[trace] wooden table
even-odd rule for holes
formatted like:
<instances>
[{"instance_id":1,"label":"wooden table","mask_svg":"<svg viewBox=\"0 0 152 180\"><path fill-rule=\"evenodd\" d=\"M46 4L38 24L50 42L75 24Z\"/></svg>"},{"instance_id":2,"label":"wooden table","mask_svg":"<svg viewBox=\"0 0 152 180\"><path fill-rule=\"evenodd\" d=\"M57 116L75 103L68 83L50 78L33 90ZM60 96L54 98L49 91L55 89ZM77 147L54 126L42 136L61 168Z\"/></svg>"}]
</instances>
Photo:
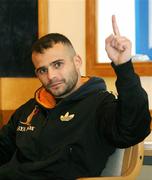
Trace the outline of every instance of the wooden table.
<instances>
[{"instance_id":1,"label":"wooden table","mask_svg":"<svg viewBox=\"0 0 152 180\"><path fill-rule=\"evenodd\" d=\"M147 156L152 156L152 130L151 133L144 141L144 155ZM152 110L150 110L150 113L152 117ZM152 128L152 122L151 124L151 130Z\"/></svg>"}]
</instances>

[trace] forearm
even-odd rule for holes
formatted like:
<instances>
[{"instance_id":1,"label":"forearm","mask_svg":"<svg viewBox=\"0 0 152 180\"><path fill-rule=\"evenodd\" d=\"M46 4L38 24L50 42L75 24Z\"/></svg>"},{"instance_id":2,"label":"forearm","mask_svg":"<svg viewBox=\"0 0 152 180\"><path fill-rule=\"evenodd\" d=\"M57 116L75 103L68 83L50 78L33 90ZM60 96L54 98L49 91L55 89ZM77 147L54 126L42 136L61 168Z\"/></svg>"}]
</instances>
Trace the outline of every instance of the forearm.
<instances>
[{"instance_id":1,"label":"forearm","mask_svg":"<svg viewBox=\"0 0 152 180\"><path fill-rule=\"evenodd\" d=\"M0 131L0 165L2 165L6 163L10 160L16 149L15 140L15 133L11 124L11 122L9 122L9 124L3 127Z\"/></svg>"},{"instance_id":2,"label":"forearm","mask_svg":"<svg viewBox=\"0 0 152 180\"><path fill-rule=\"evenodd\" d=\"M143 140L150 132L150 123L151 119L149 111L148 103L148 99L147 95L145 91L141 86L140 80L138 76L134 73L133 67L131 62L127 62L127 63L120 65L119 67L113 66L115 70L117 77L116 85L118 93L118 99L111 106L110 104L105 107L111 111L111 115L108 116L111 120L110 126L109 127L107 123L107 132L106 132L108 139L117 146L122 147L126 147L137 143Z\"/></svg>"},{"instance_id":3,"label":"forearm","mask_svg":"<svg viewBox=\"0 0 152 180\"><path fill-rule=\"evenodd\" d=\"M146 110L148 114L147 114L149 117L148 97L146 91L142 88L141 83L139 77L135 74L133 66L131 62L131 61L128 62L118 67L115 66L114 68L117 76L116 86L118 94L118 105L121 111L121 113L125 112L125 116L127 116L127 114L130 118L130 112L133 117L133 114L137 116L137 117L142 115L140 114L145 111L146 114ZM120 115L124 118L123 114Z\"/></svg>"}]
</instances>

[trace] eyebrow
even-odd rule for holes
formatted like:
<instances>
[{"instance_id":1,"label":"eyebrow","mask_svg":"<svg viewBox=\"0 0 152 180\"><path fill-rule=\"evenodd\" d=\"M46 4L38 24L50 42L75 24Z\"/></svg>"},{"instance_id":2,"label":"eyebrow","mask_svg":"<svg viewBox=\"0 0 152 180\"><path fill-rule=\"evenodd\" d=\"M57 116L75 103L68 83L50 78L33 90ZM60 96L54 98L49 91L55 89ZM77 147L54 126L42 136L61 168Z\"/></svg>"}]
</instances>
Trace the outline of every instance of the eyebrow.
<instances>
[{"instance_id":1,"label":"eyebrow","mask_svg":"<svg viewBox=\"0 0 152 180\"><path fill-rule=\"evenodd\" d=\"M55 64L59 62L63 62L65 60L63 59L59 59L57 60L56 60L50 63L49 66L52 66L50 65Z\"/></svg>"}]
</instances>

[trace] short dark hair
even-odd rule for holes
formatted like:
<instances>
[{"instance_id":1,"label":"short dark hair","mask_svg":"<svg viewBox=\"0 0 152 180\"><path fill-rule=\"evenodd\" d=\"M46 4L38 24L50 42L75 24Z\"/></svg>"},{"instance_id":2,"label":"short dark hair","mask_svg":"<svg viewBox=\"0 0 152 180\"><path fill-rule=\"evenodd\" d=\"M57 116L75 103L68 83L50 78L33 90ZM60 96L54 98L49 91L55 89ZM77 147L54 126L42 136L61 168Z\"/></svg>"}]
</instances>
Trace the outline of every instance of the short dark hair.
<instances>
[{"instance_id":1,"label":"short dark hair","mask_svg":"<svg viewBox=\"0 0 152 180\"><path fill-rule=\"evenodd\" d=\"M65 36L61 34L57 33L52 33L48 34L42 37L35 42L32 47L32 52L34 52L43 53L44 49L52 48L55 44L60 43L64 44L70 47L74 50L73 46L70 40Z\"/></svg>"}]
</instances>

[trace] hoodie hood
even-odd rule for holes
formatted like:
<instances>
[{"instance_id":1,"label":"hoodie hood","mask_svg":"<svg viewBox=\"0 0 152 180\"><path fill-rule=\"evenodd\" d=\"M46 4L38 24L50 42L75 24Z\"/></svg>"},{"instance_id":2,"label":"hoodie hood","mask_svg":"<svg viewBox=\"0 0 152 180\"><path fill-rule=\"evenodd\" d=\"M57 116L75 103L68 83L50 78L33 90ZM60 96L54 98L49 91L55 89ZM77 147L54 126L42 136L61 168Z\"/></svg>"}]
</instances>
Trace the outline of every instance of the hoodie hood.
<instances>
[{"instance_id":1,"label":"hoodie hood","mask_svg":"<svg viewBox=\"0 0 152 180\"><path fill-rule=\"evenodd\" d=\"M81 77L82 85L81 87L71 94L65 98L64 97L64 101L73 101L82 99L90 94L94 93L95 92L102 91L106 91L106 86L104 80L100 78L96 77ZM55 97L42 86L35 92L35 98L38 103L44 107L50 109L55 107L56 106L56 102Z\"/></svg>"}]
</instances>

